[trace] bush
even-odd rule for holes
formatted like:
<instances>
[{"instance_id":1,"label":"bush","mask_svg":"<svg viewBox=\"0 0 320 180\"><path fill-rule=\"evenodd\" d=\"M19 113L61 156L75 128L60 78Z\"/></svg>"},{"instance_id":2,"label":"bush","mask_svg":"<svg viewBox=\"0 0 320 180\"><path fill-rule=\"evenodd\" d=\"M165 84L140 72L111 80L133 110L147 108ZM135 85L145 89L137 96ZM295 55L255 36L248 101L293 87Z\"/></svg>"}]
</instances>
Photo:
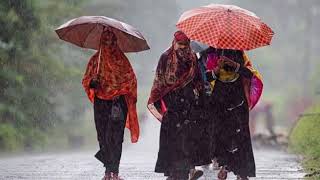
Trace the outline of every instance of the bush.
<instances>
[{"instance_id":1,"label":"bush","mask_svg":"<svg viewBox=\"0 0 320 180\"><path fill-rule=\"evenodd\" d=\"M292 131L290 135L290 149L297 153L301 154L305 157L304 164L305 169L312 174L316 174L320 175L320 104L311 108L304 113L301 117Z\"/></svg>"},{"instance_id":2,"label":"bush","mask_svg":"<svg viewBox=\"0 0 320 180\"><path fill-rule=\"evenodd\" d=\"M48 142L48 134L36 128L20 128L19 130L21 137L22 135L23 143L23 150L26 151L30 152L31 151L42 151L47 146Z\"/></svg>"},{"instance_id":3,"label":"bush","mask_svg":"<svg viewBox=\"0 0 320 180\"><path fill-rule=\"evenodd\" d=\"M17 150L22 148L23 145L21 137L18 132L12 125L8 124L0 124L0 151L7 152L17 151Z\"/></svg>"}]
</instances>

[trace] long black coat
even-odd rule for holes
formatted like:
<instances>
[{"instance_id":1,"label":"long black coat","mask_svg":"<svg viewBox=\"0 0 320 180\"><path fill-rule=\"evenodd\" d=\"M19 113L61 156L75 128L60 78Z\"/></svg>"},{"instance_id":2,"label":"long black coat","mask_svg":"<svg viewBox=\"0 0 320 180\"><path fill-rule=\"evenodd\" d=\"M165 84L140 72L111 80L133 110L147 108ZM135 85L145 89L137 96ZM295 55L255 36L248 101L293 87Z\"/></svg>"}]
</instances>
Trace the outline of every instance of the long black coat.
<instances>
[{"instance_id":1,"label":"long black coat","mask_svg":"<svg viewBox=\"0 0 320 180\"><path fill-rule=\"evenodd\" d=\"M195 87L193 82L199 80L197 76L196 78L184 87L181 88L167 94L163 99L167 106L168 111L164 114L161 126L160 135L160 143L158 157L155 169L155 172L161 173L165 173L165 175L169 175L171 173L182 171L187 171L195 166L203 165L211 163L209 148L209 133L207 128L208 126L205 116L204 105L204 99L202 91L197 96L194 92Z\"/></svg>"}]
</instances>

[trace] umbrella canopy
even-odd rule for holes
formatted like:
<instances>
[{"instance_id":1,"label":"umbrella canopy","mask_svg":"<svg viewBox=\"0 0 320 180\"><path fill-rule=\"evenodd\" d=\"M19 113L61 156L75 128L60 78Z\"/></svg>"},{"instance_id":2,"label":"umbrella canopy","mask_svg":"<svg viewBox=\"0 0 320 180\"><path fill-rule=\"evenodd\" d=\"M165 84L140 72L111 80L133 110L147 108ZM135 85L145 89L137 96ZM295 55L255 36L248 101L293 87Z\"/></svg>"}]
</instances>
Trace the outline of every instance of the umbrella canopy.
<instances>
[{"instance_id":1,"label":"umbrella canopy","mask_svg":"<svg viewBox=\"0 0 320 180\"><path fill-rule=\"evenodd\" d=\"M198 41L216 48L223 49L249 50L270 44L273 34L272 29L262 22L260 18L253 13L237 6L231 5L212 4L210 5L201 7L190 10L182 14L176 26L192 39Z\"/></svg>"},{"instance_id":2,"label":"umbrella canopy","mask_svg":"<svg viewBox=\"0 0 320 180\"><path fill-rule=\"evenodd\" d=\"M124 52L137 52L150 49L145 39L141 33L135 28L123 22L110 18L102 16L83 16L78 18L73 19L65 23L55 30L59 37L61 39L81 47L86 48L94 49L98 50L99 48L101 35L106 27L111 27L112 31L117 37L117 42L120 49Z\"/></svg>"}]
</instances>

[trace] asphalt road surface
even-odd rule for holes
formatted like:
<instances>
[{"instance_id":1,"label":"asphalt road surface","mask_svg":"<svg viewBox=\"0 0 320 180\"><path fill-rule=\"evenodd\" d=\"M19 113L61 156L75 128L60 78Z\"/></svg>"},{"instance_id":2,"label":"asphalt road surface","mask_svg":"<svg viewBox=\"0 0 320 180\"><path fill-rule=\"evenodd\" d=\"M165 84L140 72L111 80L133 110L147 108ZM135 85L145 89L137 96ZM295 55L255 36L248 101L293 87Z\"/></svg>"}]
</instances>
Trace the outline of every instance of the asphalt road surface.
<instances>
[{"instance_id":1,"label":"asphalt road surface","mask_svg":"<svg viewBox=\"0 0 320 180\"><path fill-rule=\"evenodd\" d=\"M11 157L4 157L0 158L0 180L16 180L20 179L25 180L98 180L102 177L104 170L101 164L93 156L97 149L91 151L72 151L61 153L57 153L30 155L23 155ZM138 144L126 146L123 153L120 168L120 175L127 180L164 180L165 178L160 174L154 173L154 167L156 159L158 145L159 125L156 121L150 120L148 130L143 135ZM254 149L257 169L257 177L251 179L266 179L270 180L285 179L302 179L305 174L298 162L297 157L282 151L264 148ZM212 180L216 179L216 171L210 169L206 171L202 180ZM231 173L227 179L236 179Z\"/></svg>"}]
</instances>

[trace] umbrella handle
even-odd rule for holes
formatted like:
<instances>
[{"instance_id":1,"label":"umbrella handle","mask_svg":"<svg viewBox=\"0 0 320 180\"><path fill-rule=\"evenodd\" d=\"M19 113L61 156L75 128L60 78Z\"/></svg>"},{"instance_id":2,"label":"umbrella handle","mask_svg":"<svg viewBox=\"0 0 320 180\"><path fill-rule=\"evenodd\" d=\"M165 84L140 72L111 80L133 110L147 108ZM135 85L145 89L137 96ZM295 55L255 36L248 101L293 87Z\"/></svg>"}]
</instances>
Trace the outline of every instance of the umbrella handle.
<instances>
[{"instance_id":1,"label":"umbrella handle","mask_svg":"<svg viewBox=\"0 0 320 180\"><path fill-rule=\"evenodd\" d=\"M101 46L99 46L99 51L98 60L98 64L96 72L97 76L99 73L100 69L101 55Z\"/></svg>"},{"instance_id":2,"label":"umbrella handle","mask_svg":"<svg viewBox=\"0 0 320 180\"><path fill-rule=\"evenodd\" d=\"M97 76L99 73L100 69L101 55L101 49L102 35L103 31L104 33L105 26L103 26L102 32L100 38L99 49L98 62L98 66L96 72Z\"/></svg>"}]
</instances>

